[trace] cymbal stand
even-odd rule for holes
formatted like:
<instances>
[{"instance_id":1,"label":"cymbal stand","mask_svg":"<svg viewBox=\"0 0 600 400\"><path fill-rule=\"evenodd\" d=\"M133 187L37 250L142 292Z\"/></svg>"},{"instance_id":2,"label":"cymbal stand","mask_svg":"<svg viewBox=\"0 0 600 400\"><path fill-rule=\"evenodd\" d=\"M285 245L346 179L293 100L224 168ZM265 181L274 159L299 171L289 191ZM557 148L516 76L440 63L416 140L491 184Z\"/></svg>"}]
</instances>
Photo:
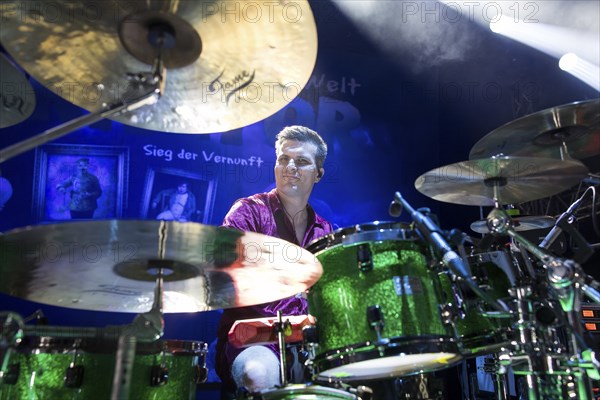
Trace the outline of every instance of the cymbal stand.
<instances>
[{"instance_id":1,"label":"cymbal stand","mask_svg":"<svg viewBox=\"0 0 600 400\"><path fill-rule=\"evenodd\" d=\"M566 317L567 328L570 334L570 351L563 355L561 349L547 348L547 343L538 340L537 334L532 325L530 296L532 292L525 287L514 288L516 298L518 321L517 325L520 337L514 352L501 355L501 362L509 366L513 361L527 362L529 370L542 377L562 381L571 379L568 387L579 386L574 389L581 399L591 399L591 391L589 383L584 368L590 368L589 362L584 360L580 350L591 351L583 340L577 317L580 306L579 294L582 292L595 302L600 303L600 293L586 282L586 276L576 262L555 257L527 240L514 230L510 217L497 204L487 217L488 228L493 234L508 235L539 260L546 270L547 279L557 298ZM541 385L533 374L527 374L527 381L530 398L535 399L547 398L547 385ZM580 378L576 386L572 381L575 377ZM595 369L596 365L591 366Z\"/></svg>"},{"instance_id":2,"label":"cymbal stand","mask_svg":"<svg viewBox=\"0 0 600 400\"><path fill-rule=\"evenodd\" d=\"M136 352L136 346L138 341L145 342L152 342L158 340L164 334L164 321L162 316L163 306L163 268L159 268L154 295L153 306L149 312L138 315L131 324L124 327L119 336L111 396L111 400L128 400L129 394L133 364Z\"/></svg>"},{"instance_id":3,"label":"cymbal stand","mask_svg":"<svg viewBox=\"0 0 600 400\"><path fill-rule=\"evenodd\" d=\"M11 312L1 312L0 317L0 384L4 383L6 378L8 379L11 371L9 365L13 350L23 339L23 331L24 321L19 315Z\"/></svg>"},{"instance_id":4,"label":"cymbal stand","mask_svg":"<svg viewBox=\"0 0 600 400\"><path fill-rule=\"evenodd\" d=\"M275 322L273 327L276 333L277 333L279 349L280 375L280 383L281 387L287 386L286 359L286 350L285 341L286 331L289 331L291 326L289 320L283 321L282 313L279 309L277 312L277 322Z\"/></svg>"},{"instance_id":5,"label":"cymbal stand","mask_svg":"<svg viewBox=\"0 0 600 400\"><path fill-rule=\"evenodd\" d=\"M497 354L493 354L488 357L484 357L484 364L482 369L484 373L488 373L491 377L493 381L494 392L497 400L510 400L510 395L506 373L506 368L499 362Z\"/></svg>"},{"instance_id":6,"label":"cymbal stand","mask_svg":"<svg viewBox=\"0 0 600 400\"><path fill-rule=\"evenodd\" d=\"M102 119L120 115L137 109L143 106L155 104L164 92L166 71L160 53L159 54L152 68L152 72L142 72L135 74L128 73L127 78L132 84L133 88L128 95L124 95L121 101L109 104L103 103L101 109L82 116L47 130L34 136L0 150L0 164L18 155L48 142L66 135L80 128L96 123Z\"/></svg>"}]
</instances>

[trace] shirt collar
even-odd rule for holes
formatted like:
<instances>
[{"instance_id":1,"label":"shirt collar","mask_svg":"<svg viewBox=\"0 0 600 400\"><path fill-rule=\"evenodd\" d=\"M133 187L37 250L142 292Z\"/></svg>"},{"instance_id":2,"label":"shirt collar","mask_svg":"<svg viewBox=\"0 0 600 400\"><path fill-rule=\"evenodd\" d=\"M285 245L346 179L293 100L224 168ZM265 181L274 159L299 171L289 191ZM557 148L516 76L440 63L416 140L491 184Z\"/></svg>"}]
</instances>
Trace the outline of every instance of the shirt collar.
<instances>
[{"instance_id":1,"label":"shirt collar","mask_svg":"<svg viewBox=\"0 0 600 400\"><path fill-rule=\"evenodd\" d=\"M285 211L281 202L277 194L277 188L273 188L268 194L270 206L272 211L274 215L277 213L283 213L285 216ZM311 205L307 203L308 219L308 226L317 225L323 227L322 221L316 218L316 214Z\"/></svg>"}]
</instances>

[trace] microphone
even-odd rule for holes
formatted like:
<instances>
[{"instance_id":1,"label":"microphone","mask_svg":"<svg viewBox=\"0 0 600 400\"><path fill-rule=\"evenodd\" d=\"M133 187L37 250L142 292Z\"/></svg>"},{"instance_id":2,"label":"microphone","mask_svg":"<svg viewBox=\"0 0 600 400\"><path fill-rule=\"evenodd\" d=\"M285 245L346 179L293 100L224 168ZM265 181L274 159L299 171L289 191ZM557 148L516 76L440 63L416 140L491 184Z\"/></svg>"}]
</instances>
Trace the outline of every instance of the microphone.
<instances>
[{"instance_id":1,"label":"microphone","mask_svg":"<svg viewBox=\"0 0 600 400\"><path fill-rule=\"evenodd\" d=\"M595 175L590 173L587 178L584 178L583 181L585 183L592 186L596 185L600 185L600 177L599 175Z\"/></svg>"},{"instance_id":2,"label":"microphone","mask_svg":"<svg viewBox=\"0 0 600 400\"><path fill-rule=\"evenodd\" d=\"M432 246L437 255L442 257L442 263L456 275L463 279L473 291L491 305L500 311L509 311L480 288L472 278L472 274L469 267L465 262L448 244L440 232L440 228L428 217L410 206L398 191L394 196L394 201L400 204L409 211L417 229L421 234Z\"/></svg>"},{"instance_id":3,"label":"microphone","mask_svg":"<svg viewBox=\"0 0 600 400\"><path fill-rule=\"evenodd\" d=\"M581 203L583 199L583 196L571 204L567 210L559 217L554 226L551 230L542 241L539 246L544 249L548 249L552 244L558 237L562 231L561 225L565 224L569 224L569 220L570 218Z\"/></svg>"}]
</instances>

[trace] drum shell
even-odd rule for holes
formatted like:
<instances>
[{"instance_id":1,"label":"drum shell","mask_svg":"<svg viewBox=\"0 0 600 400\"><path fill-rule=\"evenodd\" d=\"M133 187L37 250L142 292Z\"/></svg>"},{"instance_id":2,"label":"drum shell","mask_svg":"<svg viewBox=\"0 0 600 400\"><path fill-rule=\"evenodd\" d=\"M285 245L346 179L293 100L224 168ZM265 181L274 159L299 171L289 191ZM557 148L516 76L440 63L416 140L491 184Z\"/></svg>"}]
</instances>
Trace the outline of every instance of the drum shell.
<instances>
[{"instance_id":1,"label":"drum shell","mask_svg":"<svg viewBox=\"0 0 600 400\"><path fill-rule=\"evenodd\" d=\"M0 400L26 399L31 400L73 400L77 399L94 400L110 399L116 359L116 343L112 341L101 341L42 337L26 339L10 356L8 365L19 365L15 383L0 383ZM194 399L196 395L196 387L197 367L204 368L206 356L206 343L172 340L161 340L153 343L137 343L136 354L131 374L130 398L163 400L172 399ZM66 373L71 363L83 369L81 384L77 387L66 387L64 382ZM168 369L168 382L156 387L151 384L152 367L160 365Z\"/></svg>"},{"instance_id":2,"label":"drum shell","mask_svg":"<svg viewBox=\"0 0 600 400\"><path fill-rule=\"evenodd\" d=\"M458 350L453 338L451 328L442 321L440 307L445 302L436 271L430 268L429 250L414 232L397 223L375 223L337 231L308 247L323 265L324 273L317 283L308 291L309 312L317 319L318 343L314 365L318 373L341 364L378 357L391 357L407 352L431 352L445 354L442 358L451 354L448 365L457 360L453 357ZM378 342L377 332L367 319L367 308L379 305L383 315L384 323L382 333L383 343ZM360 270L358 259L366 252L371 252L372 270ZM377 378L369 375L362 378Z\"/></svg>"},{"instance_id":3,"label":"drum shell","mask_svg":"<svg viewBox=\"0 0 600 400\"><path fill-rule=\"evenodd\" d=\"M459 295L463 304L461 312L454 319L454 324L456 331L456 336L460 339L462 353L467 357L474 357L497 352L508 345L513 335L512 324L514 319L506 317L500 317L464 285L457 289L447 274L442 273L439 278L446 297ZM500 300L510 305L509 290L512 286L509 278L505 271L511 264L510 256L503 251L473 252L467 259L473 279L481 290L489 294L492 298ZM499 266L503 265L504 270Z\"/></svg>"}]
</instances>

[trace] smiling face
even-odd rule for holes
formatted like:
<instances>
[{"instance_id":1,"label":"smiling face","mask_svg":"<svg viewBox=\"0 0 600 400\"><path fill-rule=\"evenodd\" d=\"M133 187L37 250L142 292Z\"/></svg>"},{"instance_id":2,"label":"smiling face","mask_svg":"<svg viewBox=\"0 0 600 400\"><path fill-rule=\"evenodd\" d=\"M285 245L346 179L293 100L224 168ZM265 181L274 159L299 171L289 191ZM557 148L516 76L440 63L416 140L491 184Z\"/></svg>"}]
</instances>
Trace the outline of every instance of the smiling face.
<instances>
[{"instance_id":1,"label":"smiling face","mask_svg":"<svg viewBox=\"0 0 600 400\"><path fill-rule=\"evenodd\" d=\"M309 142L301 142L297 140L290 139L282 142L280 146L276 149L277 160L274 168L275 174L276 187L279 193L284 196L289 197L303 198L307 200L315 183L319 180L323 173L323 169L318 170L315 158L317 150L317 146Z\"/></svg>"}]
</instances>

